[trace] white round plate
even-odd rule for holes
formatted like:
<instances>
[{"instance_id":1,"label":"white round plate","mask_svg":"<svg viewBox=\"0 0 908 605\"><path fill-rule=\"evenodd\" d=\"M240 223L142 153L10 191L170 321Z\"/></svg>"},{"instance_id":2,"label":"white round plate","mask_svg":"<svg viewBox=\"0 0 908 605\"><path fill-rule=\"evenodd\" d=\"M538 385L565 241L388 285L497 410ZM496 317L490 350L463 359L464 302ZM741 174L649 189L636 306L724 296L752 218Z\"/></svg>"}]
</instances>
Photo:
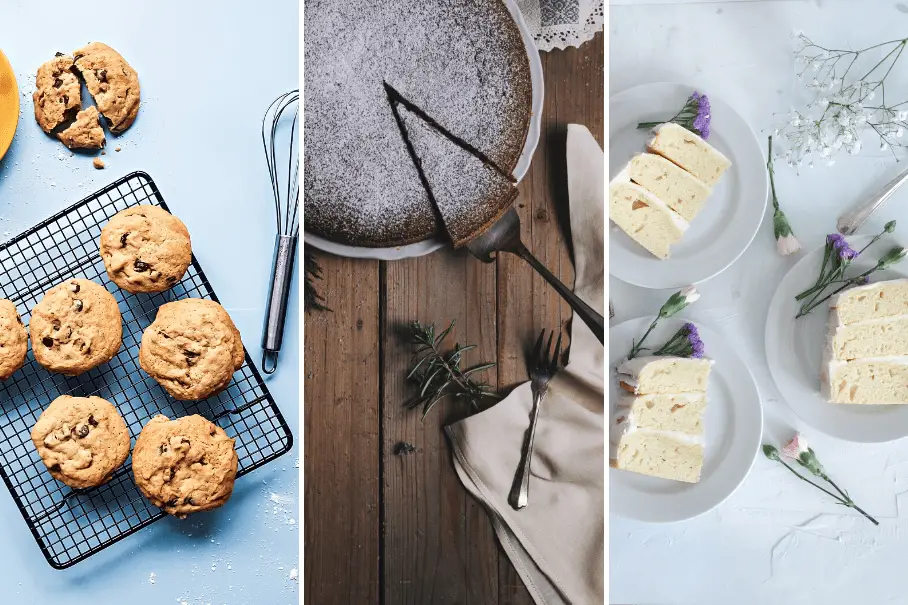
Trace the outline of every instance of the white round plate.
<instances>
[{"instance_id":1,"label":"white round plate","mask_svg":"<svg viewBox=\"0 0 908 605\"><path fill-rule=\"evenodd\" d=\"M707 389L708 403L704 418L705 455L700 482L693 484L651 477L615 468L609 468L610 511L625 517L648 522L673 522L693 518L716 507L732 494L749 472L760 448L762 432L762 411L759 393L754 378L731 344L720 334L698 323L697 327L705 346L707 356L715 361ZM610 329L610 410L614 408L620 393L614 368L623 360L632 345L632 340L643 335L653 317L629 320ZM667 341L687 320L676 318L662 319L645 342L654 347Z\"/></svg>"},{"instance_id":2,"label":"white round plate","mask_svg":"<svg viewBox=\"0 0 908 605\"><path fill-rule=\"evenodd\" d=\"M671 258L659 260L612 223L609 240L610 273L625 282L647 288L664 289L681 287L702 282L722 272L739 258L751 243L763 219L767 203L768 179L762 147L746 121L723 101L707 91L711 106L711 132L708 142L726 156L733 163L715 187L712 194L681 240L671 248ZM633 87L609 99L609 139L610 179L618 174L635 154L645 151L645 143L653 137L650 131L636 129L637 123L669 119L679 111L694 90L691 86L673 83L656 83Z\"/></svg>"},{"instance_id":3,"label":"white round plate","mask_svg":"<svg viewBox=\"0 0 908 605\"><path fill-rule=\"evenodd\" d=\"M822 263L824 248L821 246L803 257L782 279L770 304L765 331L766 354L769 368L777 387L792 410L807 424L829 435L853 442L874 443L891 441L908 435L908 405L853 405L828 403L821 395L819 378L828 325L827 304L820 305L803 318L795 319L800 306L794 297L815 281ZM857 274L872 267L883 253L895 244L891 237L876 244L855 260L848 275ZM908 276L898 264L886 270L873 273L870 281L880 281ZM846 237L852 247L859 250L873 238L868 235Z\"/></svg>"},{"instance_id":4,"label":"white round plate","mask_svg":"<svg viewBox=\"0 0 908 605\"><path fill-rule=\"evenodd\" d=\"M529 126L523 150L514 169L513 174L519 183L528 171L539 140L543 107L544 83L540 54L519 10L514 0L504 0L520 30L529 61L532 92L532 106ZM334 242L304 231L304 245L309 245L331 254L344 257L386 260L396 260L426 255L448 245L449 241L433 238L407 245L382 248L353 246Z\"/></svg>"}]
</instances>

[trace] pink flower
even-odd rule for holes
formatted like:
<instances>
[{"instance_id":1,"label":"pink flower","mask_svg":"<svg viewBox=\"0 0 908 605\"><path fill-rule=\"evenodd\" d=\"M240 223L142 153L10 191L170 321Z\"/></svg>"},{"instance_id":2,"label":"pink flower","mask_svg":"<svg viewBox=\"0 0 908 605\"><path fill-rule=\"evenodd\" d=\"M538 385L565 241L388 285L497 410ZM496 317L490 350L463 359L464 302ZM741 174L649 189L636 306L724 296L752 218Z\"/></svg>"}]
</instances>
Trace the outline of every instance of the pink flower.
<instances>
[{"instance_id":1,"label":"pink flower","mask_svg":"<svg viewBox=\"0 0 908 605\"><path fill-rule=\"evenodd\" d=\"M799 433L796 433L792 439L782 448L781 453L786 457L793 459L798 459L801 455L803 453L808 451L809 447L806 437Z\"/></svg>"}]
</instances>

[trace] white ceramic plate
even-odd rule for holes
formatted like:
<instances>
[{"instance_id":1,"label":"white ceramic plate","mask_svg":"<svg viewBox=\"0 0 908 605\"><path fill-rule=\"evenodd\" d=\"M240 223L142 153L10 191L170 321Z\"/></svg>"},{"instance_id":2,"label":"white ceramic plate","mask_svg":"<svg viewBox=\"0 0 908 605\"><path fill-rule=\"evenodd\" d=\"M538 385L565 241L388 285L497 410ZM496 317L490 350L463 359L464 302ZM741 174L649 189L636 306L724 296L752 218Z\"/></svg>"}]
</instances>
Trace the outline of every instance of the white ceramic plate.
<instances>
[{"instance_id":1,"label":"white ceramic plate","mask_svg":"<svg viewBox=\"0 0 908 605\"><path fill-rule=\"evenodd\" d=\"M609 468L610 511L625 517L648 522L672 522L692 518L708 511L720 504L740 485L750 470L761 445L762 427L762 411L759 393L753 377L733 346L720 334L700 324L696 324L705 346L707 356L715 361L707 391L709 401L704 417L705 456L700 482L693 484L656 478L613 468ZM614 368L620 363L632 346L632 340L643 334L653 318L649 317L626 321L610 329L610 411L620 395ZM654 346L662 344L687 321L678 317L661 320L646 342Z\"/></svg>"},{"instance_id":2,"label":"white ceramic plate","mask_svg":"<svg viewBox=\"0 0 908 605\"><path fill-rule=\"evenodd\" d=\"M795 319L800 305L794 300L795 296L816 281L825 248L821 246L803 257L782 279L770 304L765 333L767 362L775 383L788 404L797 415L809 425L829 435L851 441L867 443L885 442L908 436L908 405L853 405L831 404L821 396L819 379L822 354L827 332L828 308L826 304L820 305L803 318ZM848 275L857 274L872 267L883 253L895 244L895 238L889 237L876 244L855 260ZM872 274L872 281L880 281L908 276L899 264L887 270ZM870 235L846 237L854 249L860 249L872 239Z\"/></svg>"},{"instance_id":3,"label":"white ceramic plate","mask_svg":"<svg viewBox=\"0 0 908 605\"><path fill-rule=\"evenodd\" d=\"M543 107L544 85L543 74L539 52L532 37L514 0L504 0L521 32L530 65L532 93L532 107L529 127L522 153L513 172L516 179L519 183L527 172L539 140ZM395 260L426 255L448 245L447 241L434 238L402 246L382 248L352 246L334 242L304 231L304 244L313 246L325 252L339 256L357 258L366 258L382 260Z\"/></svg>"},{"instance_id":4,"label":"white ceramic plate","mask_svg":"<svg viewBox=\"0 0 908 605\"><path fill-rule=\"evenodd\" d=\"M660 289L675 288L702 282L720 273L737 260L751 243L763 219L767 203L768 181L762 147L744 119L720 99L706 91L711 103L711 132L708 142L730 159L732 164L715 187L711 196L680 241L671 248L671 259L661 260L653 256L612 223L609 240L610 273L625 282L642 287ZM609 98L609 137L610 179L618 174L635 154L645 151L645 144L653 136L650 131L636 129L638 123L670 118L679 111L694 89L686 85L671 83L653 83L632 88Z\"/></svg>"}]
</instances>

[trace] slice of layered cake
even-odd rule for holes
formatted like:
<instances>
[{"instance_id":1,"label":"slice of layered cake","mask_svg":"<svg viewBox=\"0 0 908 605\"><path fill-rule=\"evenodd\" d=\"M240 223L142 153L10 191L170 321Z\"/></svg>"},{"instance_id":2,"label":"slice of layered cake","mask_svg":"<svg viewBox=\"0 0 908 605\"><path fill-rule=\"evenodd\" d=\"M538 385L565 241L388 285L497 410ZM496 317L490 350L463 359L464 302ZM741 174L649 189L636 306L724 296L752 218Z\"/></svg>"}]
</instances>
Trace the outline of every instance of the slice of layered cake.
<instances>
[{"instance_id":1,"label":"slice of layered cake","mask_svg":"<svg viewBox=\"0 0 908 605\"><path fill-rule=\"evenodd\" d=\"M830 298L829 326L821 371L821 387L824 398L833 403L858 404L908 404L908 279L898 279L852 288Z\"/></svg>"},{"instance_id":2,"label":"slice of layered cake","mask_svg":"<svg viewBox=\"0 0 908 605\"><path fill-rule=\"evenodd\" d=\"M665 157L693 175L710 187L714 186L726 170L730 167L731 163L726 157L696 134L679 125L672 123L664 123L652 129L656 136L648 142L647 146L650 151Z\"/></svg>"},{"instance_id":3,"label":"slice of layered cake","mask_svg":"<svg viewBox=\"0 0 908 605\"><path fill-rule=\"evenodd\" d=\"M621 397L613 414L610 429L610 466L656 477L694 483L699 480L703 462L703 416L707 403L706 388L713 361L706 359L652 356L638 358L622 363L618 369L620 385L630 393Z\"/></svg>"},{"instance_id":4,"label":"slice of layered cake","mask_svg":"<svg viewBox=\"0 0 908 605\"><path fill-rule=\"evenodd\" d=\"M667 259L670 255L670 246L680 240L690 224L675 212L665 203L650 192L626 179L625 172L611 182L609 188L609 218L634 240L659 259Z\"/></svg>"},{"instance_id":5,"label":"slice of layered cake","mask_svg":"<svg viewBox=\"0 0 908 605\"><path fill-rule=\"evenodd\" d=\"M660 155L648 153L635 155L625 170L627 177L656 196L688 222L692 221L699 212L711 193L711 188L696 177Z\"/></svg>"}]
</instances>

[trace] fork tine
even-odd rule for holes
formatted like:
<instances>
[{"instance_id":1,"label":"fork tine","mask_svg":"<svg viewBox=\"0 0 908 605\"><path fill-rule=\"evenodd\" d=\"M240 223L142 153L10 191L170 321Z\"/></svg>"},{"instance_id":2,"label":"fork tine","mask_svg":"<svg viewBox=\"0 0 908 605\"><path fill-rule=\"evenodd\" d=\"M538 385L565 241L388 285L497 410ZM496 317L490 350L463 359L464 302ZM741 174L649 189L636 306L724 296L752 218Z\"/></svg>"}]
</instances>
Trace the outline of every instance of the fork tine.
<instances>
[{"instance_id":1,"label":"fork tine","mask_svg":"<svg viewBox=\"0 0 908 605\"><path fill-rule=\"evenodd\" d=\"M537 367L541 370L545 370L548 366L552 345L554 335L554 331L549 333L549 335L546 346L545 345L545 350L539 358L537 362Z\"/></svg>"},{"instance_id":2,"label":"fork tine","mask_svg":"<svg viewBox=\"0 0 908 605\"><path fill-rule=\"evenodd\" d=\"M563 334L559 331L558 339L553 357L551 358L551 362L549 368L551 373L553 374L557 371L561 355L561 348L562 338Z\"/></svg>"},{"instance_id":3,"label":"fork tine","mask_svg":"<svg viewBox=\"0 0 908 605\"><path fill-rule=\"evenodd\" d=\"M542 355L543 337L544 339L545 330L542 330L539 335L536 342L530 355L528 364L531 370L538 366L538 361Z\"/></svg>"}]
</instances>

